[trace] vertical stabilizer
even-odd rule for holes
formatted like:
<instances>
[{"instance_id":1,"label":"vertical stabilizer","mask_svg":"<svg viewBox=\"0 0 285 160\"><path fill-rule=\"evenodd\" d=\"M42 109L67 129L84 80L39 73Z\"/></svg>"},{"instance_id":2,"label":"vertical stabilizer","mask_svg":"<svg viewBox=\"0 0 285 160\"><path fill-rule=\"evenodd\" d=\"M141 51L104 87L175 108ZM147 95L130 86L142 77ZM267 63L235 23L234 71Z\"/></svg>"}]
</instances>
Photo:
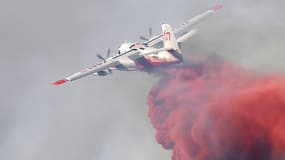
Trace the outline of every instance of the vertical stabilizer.
<instances>
[{"instance_id":1,"label":"vertical stabilizer","mask_svg":"<svg viewBox=\"0 0 285 160\"><path fill-rule=\"evenodd\" d=\"M162 24L162 29L163 39L163 43L165 48L169 48L177 51L180 53L180 49L178 44L174 33L172 27L168 24Z\"/></svg>"}]
</instances>

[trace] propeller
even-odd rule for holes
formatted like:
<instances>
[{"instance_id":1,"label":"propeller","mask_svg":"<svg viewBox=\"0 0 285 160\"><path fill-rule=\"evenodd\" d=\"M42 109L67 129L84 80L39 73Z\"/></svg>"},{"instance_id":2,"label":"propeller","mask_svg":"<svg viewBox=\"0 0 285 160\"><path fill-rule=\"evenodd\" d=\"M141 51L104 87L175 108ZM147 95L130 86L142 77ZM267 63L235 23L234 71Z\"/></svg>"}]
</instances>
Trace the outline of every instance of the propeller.
<instances>
[{"instance_id":1,"label":"propeller","mask_svg":"<svg viewBox=\"0 0 285 160\"><path fill-rule=\"evenodd\" d=\"M110 57L110 51L111 53L110 49L110 47L107 52L106 59Z\"/></svg>"},{"instance_id":2,"label":"propeller","mask_svg":"<svg viewBox=\"0 0 285 160\"><path fill-rule=\"evenodd\" d=\"M100 54L97 54L97 57L105 62L107 60L100 55Z\"/></svg>"},{"instance_id":3,"label":"propeller","mask_svg":"<svg viewBox=\"0 0 285 160\"><path fill-rule=\"evenodd\" d=\"M108 49L105 59L102 55L98 54L97 53L97 57L102 60L104 61L102 62L106 62L106 59L110 57L110 53L111 53L110 49Z\"/></svg>"},{"instance_id":4,"label":"propeller","mask_svg":"<svg viewBox=\"0 0 285 160\"><path fill-rule=\"evenodd\" d=\"M112 69L109 68L108 71L111 75L113 73Z\"/></svg>"},{"instance_id":5,"label":"propeller","mask_svg":"<svg viewBox=\"0 0 285 160\"><path fill-rule=\"evenodd\" d=\"M139 37L141 40L148 41L152 36L152 28L150 26L149 31L149 35L148 36L150 37L146 38L145 36L140 35Z\"/></svg>"},{"instance_id":6,"label":"propeller","mask_svg":"<svg viewBox=\"0 0 285 160\"><path fill-rule=\"evenodd\" d=\"M149 31L149 38L153 37L152 36L152 28L150 26Z\"/></svg>"},{"instance_id":7,"label":"propeller","mask_svg":"<svg viewBox=\"0 0 285 160\"><path fill-rule=\"evenodd\" d=\"M139 36L140 39L145 41L149 41L147 40L149 39L143 36Z\"/></svg>"}]
</instances>

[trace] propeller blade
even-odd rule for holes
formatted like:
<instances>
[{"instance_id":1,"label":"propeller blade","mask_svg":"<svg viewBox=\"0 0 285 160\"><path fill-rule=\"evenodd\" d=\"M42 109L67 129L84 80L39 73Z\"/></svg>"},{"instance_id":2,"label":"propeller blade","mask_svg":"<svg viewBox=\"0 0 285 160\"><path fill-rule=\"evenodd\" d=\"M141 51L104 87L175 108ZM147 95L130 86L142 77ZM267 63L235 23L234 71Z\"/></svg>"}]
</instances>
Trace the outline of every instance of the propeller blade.
<instances>
[{"instance_id":1,"label":"propeller blade","mask_svg":"<svg viewBox=\"0 0 285 160\"><path fill-rule=\"evenodd\" d=\"M149 40L152 36L152 28L150 26L149 31Z\"/></svg>"},{"instance_id":2,"label":"propeller blade","mask_svg":"<svg viewBox=\"0 0 285 160\"><path fill-rule=\"evenodd\" d=\"M104 58L99 54L97 54L97 57L105 62L105 58Z\"/></svg>"},{"instance_id":3,"label":"propeller blade","mask_svg":"<svg viewBox=\"0 0 285 160\"><path fill-rule=\"evenodd\" d=\"M151 39L152 37L152 29L153 28L149 27L149 34L148 32L149 36L148 34L149 38L147 38L141 35L139 38L142 40L147 41Z\"/></svg>"},{"instance_id":4,"label":"propeller blade","mask_svg":"<svg viewBox=\"0 0 285 160\"><path fill-rule=\"evenodd\" d=\"M142 40L147 41L148 41L148 38L147 38L143 36L138 37Z\"/></svg>"},{"instance_id":5,"label":"propeller blade","mask_svg":"<svg viewBox=\"0 0 285 160\"><path fill-rule=\"evenodd\" d=\"M110 47L107 52L106 59L110 57L110 51L111 53L110 49Z\"/></svg>"},{"instance_id":6,"label":"propeller blade","mask_svg":"<svg viewBox=\"0 0 285 160\"><path fill-rule=\"evenodd\" d=\"M111 75L113 73L112 70L112 69L109 68L108 71Z\"/></svg>"}]
</instances>

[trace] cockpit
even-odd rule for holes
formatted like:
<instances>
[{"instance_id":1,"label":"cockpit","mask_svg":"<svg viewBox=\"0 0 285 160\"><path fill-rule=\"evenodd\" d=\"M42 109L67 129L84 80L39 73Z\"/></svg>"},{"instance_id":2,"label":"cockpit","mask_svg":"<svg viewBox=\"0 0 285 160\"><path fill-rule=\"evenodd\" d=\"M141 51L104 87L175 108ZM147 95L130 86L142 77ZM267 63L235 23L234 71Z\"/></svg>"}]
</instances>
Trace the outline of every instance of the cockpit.
<instances>
[{"instance_id":1,"label":"cockpit","mask_svg":"<svg viewBox=\"0 0 285 160\"><path fill-rule=\"evenodd\" d=\"M118 50L118 54L121 54L132 50L143 49L141 50L145 49L145 45L138 43L124 42L126 43L124 43L120 46Z\"/></svg>"}]
</instances>

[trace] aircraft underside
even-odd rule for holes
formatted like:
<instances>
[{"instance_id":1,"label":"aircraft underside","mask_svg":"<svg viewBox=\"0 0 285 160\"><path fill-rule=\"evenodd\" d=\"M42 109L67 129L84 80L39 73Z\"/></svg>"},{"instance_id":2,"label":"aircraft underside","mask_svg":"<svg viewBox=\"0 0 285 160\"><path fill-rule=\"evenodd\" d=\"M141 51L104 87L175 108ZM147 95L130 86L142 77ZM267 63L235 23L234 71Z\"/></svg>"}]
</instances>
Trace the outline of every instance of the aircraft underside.
<instances>
[{"instance_id":1,"label":"aircraft underside","mask_svg":"<svg viewBox=\"0 0 285 160\"><path fill-rule=\"evenodd\" d=\"M174 50L170 50L172 51L165 51L154 54L146 55L148 56L143 56L133 61L134 62L134 66L131 66L127 64L125 65L124 63L120 65L116 66L116 69L123 71L128 71L137 70L149 72L153 70L155 68L161 67L173 64L181 63L183 60L183 56L176 51Z\"/></svg>"}]
</instances>

